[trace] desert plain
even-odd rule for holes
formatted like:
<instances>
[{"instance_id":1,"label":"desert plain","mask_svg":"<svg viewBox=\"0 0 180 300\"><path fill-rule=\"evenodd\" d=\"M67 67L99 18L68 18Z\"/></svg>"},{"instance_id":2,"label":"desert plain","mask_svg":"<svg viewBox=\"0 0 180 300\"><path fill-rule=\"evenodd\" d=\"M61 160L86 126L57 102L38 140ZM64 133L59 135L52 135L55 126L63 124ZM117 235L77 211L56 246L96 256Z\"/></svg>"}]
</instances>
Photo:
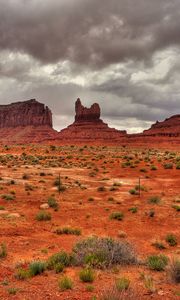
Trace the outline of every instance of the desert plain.
<instances>
[{"instance_id":1,"label":"desert plain","mask_svg":"<svg viewBox=\"0 0 180 300\"><path fill-rule=\"evenodd\" d=\"M0 221L1 225L0 236L0 299L16 299L20 300L51 299L87 300L112 299L110 294L118 293L118 299L179 299L180 287L173 275L172 271L180 253L179 213L180 209L180 153L178 148L162 149L157 145L153 147L118 146L82 145L55 145L32 144L28 145L5 145L0 147ZM113 261L113 248L111 253L112 260L108 261L100 240L105 242L112 241L123 247L127 247L127 255L133 255L133 259ZM86 253L86 257L77 261L84 250L76 245L84 243L84 249L93 238L97 244L96 253ZM98 240L102 247L98 249ZM83 271L88 273L83 277ZM52 260L60 254L58 259Z\"/></svg>"}]
</instances>

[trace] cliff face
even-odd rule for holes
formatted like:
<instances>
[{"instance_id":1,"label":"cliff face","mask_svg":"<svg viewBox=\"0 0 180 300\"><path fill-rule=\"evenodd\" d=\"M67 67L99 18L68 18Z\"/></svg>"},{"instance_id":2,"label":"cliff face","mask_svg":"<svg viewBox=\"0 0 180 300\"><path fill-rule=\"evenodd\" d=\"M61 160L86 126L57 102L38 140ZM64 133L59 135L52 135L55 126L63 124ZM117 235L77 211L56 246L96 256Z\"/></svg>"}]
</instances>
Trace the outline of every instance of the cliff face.
<instances>
[{"instance_id":1,"label":"cliff face","mask_svg":"<svg viewBox=\"0 0 180 300\"><path fill-rule=\"evenodd\" d=\"M9 105L0 105L0 142L5 143L25 143L40 142L45 141L51 139L51 140L56 139L57 133L52 127L52 114L49 108L43 104L38 102L34 99L22 102L13 103Z\"/></svg>"},{"instance_id":2,"label":"cliff face","mask_svg":"<svg viewBox=\"0 0 180 300\"><path fill-rule=\"evenodd\" d=\"M13 103L9 105L0 105L0 128L18 127L33 126L47 126L52 127L52 114L48 107L45 106L45 105L38 102L34 99L22 102Z\"/></svg>"},{"instance_id":3,"label":"cliff face","mask_svg":"<svg viewBox=\"0 0 180 300\"><path fill-rule=\"evenodd\" d=\"M57 140L58 141L74 143L79 142L81 143L86 142L105 142L110 144L113 143L131 143L136 144L140 143L145 144L157 142L159 143L163 141L169 143L169 141L180 143L180 115L173 116L161 122L157 122L151 126L151 128L139 134L128 134L124 131L117 130L113 128L109 128L107 124L100 119L101 111L99 106L96 102L89 108L84 107L81 103L80 99L77 99L75 106L75 119L74 123L59 132L55 131L52 127L52 114L49 108L33 99L27 101L14 103L7 105L0 105L0 143L23 143L44 142L49 140L53 141Z\"/></svg>"},{"instance_id":4,"label":"cliff face","mask_svg":"<svg viewBox=\"0 0 180 300\"><path fill-rule=\"evenodd\" d=\"M96 103L95 103L89 108L84 107L81 103L80 99L78 98L75 104L75 111L76 115L75 116L75 122L96 122L101 121L100 118L100 108L98 104Z\"/></svg>"},{"instance_id":5,"label":"cliff face","mask_svg":"<svg viewBox=\"0 0 180 300\"><path fill-rule=\"evenodd\" d=\"M168 118L161 122L157 121L156 123L152 125L150 129L144 131L143 133L144 135L161 136L167 136L171 137L176 136L180 136L180 115L175 115L169 118Z\"/></svg>"},{"instance_id":6,"label":"cliff face","mask_svg":"<svg viewBox=\"0 0 180 300\"><path fill-rule=\"evenodd\" d=\"M103 122L100 118L100 109L99 104L95 103L89 108L84 107L81 103L80 99L77 99L75 106L75 122L66 128L62 130L59 134L59 139L64 141L79 142L84 142L105 141L110 143L117 141L121 138L126 136L126 131L120 131L113 128L109 128L107 124Z\"/></svg>"}]
</instances>

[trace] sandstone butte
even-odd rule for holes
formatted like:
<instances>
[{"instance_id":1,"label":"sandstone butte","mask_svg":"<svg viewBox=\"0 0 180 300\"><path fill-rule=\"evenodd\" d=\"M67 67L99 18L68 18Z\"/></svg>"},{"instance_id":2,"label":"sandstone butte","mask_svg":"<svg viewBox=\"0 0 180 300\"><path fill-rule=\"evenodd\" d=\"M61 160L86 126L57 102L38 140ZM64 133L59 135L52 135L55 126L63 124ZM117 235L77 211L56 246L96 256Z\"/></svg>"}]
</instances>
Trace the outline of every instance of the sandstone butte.
<instances>
[{"instance_id":1,"label":"sandstone butte","mask_svg":"<svg viewBox=\"0 0 180 300\"><path fill-rule=\"evenodd\" d=\"M49 139L56 138L56 131L52 127L52 114L49 108L44 105L45 104L40 103L34 99L22 102L18 102L7 105L0 105L0 142L5 143L23 143L40 142Z\"/></svg>"},{"instance_id":2,"label":"sandstone butte","mask_svg":"<svg viewBox=\"0 0 180 300\"><path fill-rule=\"evenodd\" d=\"M109 128L107 124L103 122L100 118L101 111L99 105L96 103L89 108L84 107L81 103L80 99L77 99L75 106L75 120L73 124L62 130L59 134L59 139L62 140L75 141L80 142L97 141L118 142L118 140L127 135L126 131L120 131L113 128Z\"/></svg>"},{"instance_id":3,"label":"sandstone butte","mask_svg":"<svg viewBox=\"0 0 180 300\"><path fill-rule=\"evenodd\" d=\"M127 134L126 131L121 131L110 127L100 119L101 113L99 104L95 103L89 108L84 107L81 103L80 99L77 99L75 106L75 119L73 123L59 132L53 129L52 124L52 113L48 107L34 99L26 101L13 103L8 105L0 105L0 143L28 143L45 142L80 143L95 142L104 143L124 143L122 144L134 143L132 144L159 142L159 141L171 143L180 143L180 115L176 115L169 118L164 121L153 124L150 129L146 130L142 133L138 134Z\"/></svg>"}]
</instances>

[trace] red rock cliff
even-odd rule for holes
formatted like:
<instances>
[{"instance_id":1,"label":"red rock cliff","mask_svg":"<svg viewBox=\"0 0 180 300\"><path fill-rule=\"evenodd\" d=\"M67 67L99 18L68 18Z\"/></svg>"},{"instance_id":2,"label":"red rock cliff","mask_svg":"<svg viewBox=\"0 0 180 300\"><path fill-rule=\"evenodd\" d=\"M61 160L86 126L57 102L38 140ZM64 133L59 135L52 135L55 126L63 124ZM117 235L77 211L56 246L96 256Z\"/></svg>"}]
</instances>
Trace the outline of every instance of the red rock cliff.
<instances>
[{"instance_id":1,"label":"red rock cliff","mask_svg":"<svg viewBox=\"0 0 180 300\"><path fill-rule=\"evenodd\" d=\"M18 127L33 126L47 126L52 127L52 114L48 107L47 107L43 104L38 102L34 99L33 99L26 101L22 102L18 102L7 105L0 105L0 128Z\"/></svg>"},{"instance_id":2,"label":"red rock cliff","mask_svg":"<svg viewBox=\"0 0 180 300\"><path fill-rule=\"evenodd\" d=\"M79 142L84 142L105 141L110 143L112 142L119 141L121 138L126 136L126 131L120 131L113 128L109 128L107 124L103 122L100 118L100 106L96 103L89 108L84 107L81 103L80 99L77 99L75 106L75 122L66 128L62 130L59 134L59 139L64 141Z\"/></svg>"},{"instance_id":3,"label":"red rock cliff","mask_svg":"<svg viewBox=\"0 0 180 300\"><path fill-rule=\"evenodd\" d=\"M76 111L75 120L76 122L80 122L84 121L91 122L96 122L100 120L100 109L99 104L95 103L89 108L84 107L81 103L80 99L78 98L75 104L75 113Z\"/></svg>"},{"instance_id":4,"label":"red rock cliff","mask_svg":"<svg viewBox=\"0 0 180 300\"><path fill-rule=\"evenodd\" d=\"M175 115L169 118L168 118L161 122L157 121L156 123L152 125L150 129L144 131L143 134L146 135L150 135L167 136L171 137L172 136L180 136L180 115Z\"/></svg>"}]
</instances>

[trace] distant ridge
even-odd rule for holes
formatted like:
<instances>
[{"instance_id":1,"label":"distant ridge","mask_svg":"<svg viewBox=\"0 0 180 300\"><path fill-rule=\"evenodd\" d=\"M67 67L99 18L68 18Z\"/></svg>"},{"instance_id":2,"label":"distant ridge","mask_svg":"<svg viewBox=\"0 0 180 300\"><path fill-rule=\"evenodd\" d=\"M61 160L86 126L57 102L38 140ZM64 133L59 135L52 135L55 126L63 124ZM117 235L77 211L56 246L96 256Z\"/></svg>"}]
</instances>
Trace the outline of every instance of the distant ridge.
<instances>
[{"instance_id":1,"label":"distant ridge","mask_svg":"<svg viewBox=\"0 0 180 300\"><path fill-rule=\"evenodd\" d=\"M53 129L52 112L48 107L34 99L13 103L6 105L0 105L0 143L37 143L42 142L73 143L94 143L124 144L149 143L162 141L169 142L176 142L180 143L180 114L175 115L160 122L158 121L152 125L150 129L146 130L138 134L127 134L127 132L111 128L100 118L101 114L101 110L99 104L95 102L89 109L83 106L79 97L75 103L75 119L73 123L59 132Z\"/></svg>"}]
</instances>

